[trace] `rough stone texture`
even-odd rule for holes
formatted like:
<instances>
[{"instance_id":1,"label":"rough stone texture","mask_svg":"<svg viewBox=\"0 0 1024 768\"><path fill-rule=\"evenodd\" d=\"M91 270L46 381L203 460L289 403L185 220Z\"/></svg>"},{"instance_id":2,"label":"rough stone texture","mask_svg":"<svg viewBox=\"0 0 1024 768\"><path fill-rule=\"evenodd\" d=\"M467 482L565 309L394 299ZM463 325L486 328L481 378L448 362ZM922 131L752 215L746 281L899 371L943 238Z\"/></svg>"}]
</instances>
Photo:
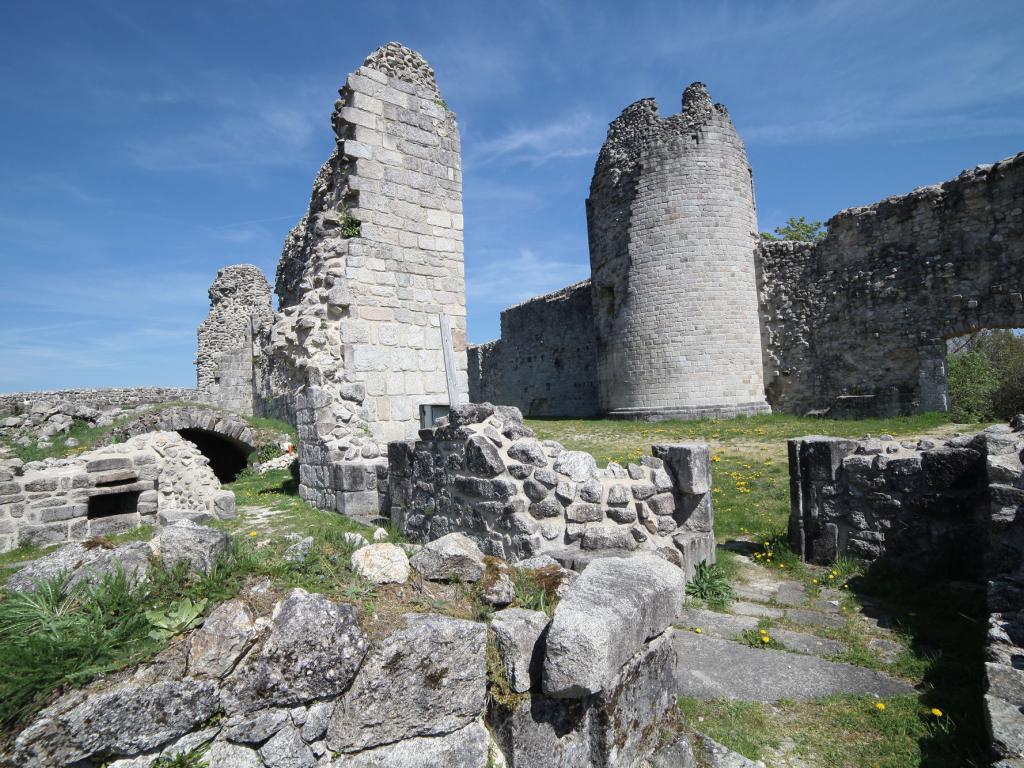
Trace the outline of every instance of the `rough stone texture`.
<instances>
[{"instance_id":1,"label":"rough stone texture","mask_svg":"<svg viewBox=\"0 0 1024 768\"><path fill-rule=\"evenodd\" d=\"M178 512L185 515L206 514L216 517L228 514L225 495L205 456L192 444L173 432L151 432L130 439L126 442L97 449L73 457L14 465L0 461L0 471L11 478L0 483L0 553L29 542L42 546L84 540L123 531L144 524L157 525L160 516Z\"/></svg>"},{"instance_id":2,"label":"rough stone texture","mask_svg":"<svg viewBox=\"0 0 1024 768\"><path fill-rule=\"evenodd\" d=\"M417 541L431 541L456 532L473 539L483 553L514 561L546 552L664 549L675 552L674 560L690 575L698 562L715 561L709 453L704 443L651 447L655 456L627 470L614 464L600 471L592 455L537 442L516 409L497 410L489 404L469 404L452 409L451 418L421 432L419 442L392 442L388 452L388 477L391 520L402 533ZM485 436L488 431L516 435L497 446ZM427 565L428 551L415 556Z\"/></svg>"},{"instance_id":3,"label":"rough stone texture","mask_svg":"<svg viewBox=\"0 0 1024 768\"><path fill-rule=\"evenodd\" d=\"M569 589L556 608L546 640L542 690L548 695L566 698L579 698L602 691L626 661L635 654L646 641L661 633L681 617L685 599L685 578L680 569L653 554L630 558L606 558L592 563Z\"/></svg>"},{"instance_id":4,"label":"rough stone texture","mask_svg":"<svg viewBox=\"0 0 1024 768\"><path fill-rule=\"evenodd\" d=\"M836 438L810 437L789 440L791 504L789 539L795 549L813 562L830 563L841 555L872 561L885 557L904 566L925 569L941 564L944 573L949 577L978 578L980 547L964 547L964 542L980 541L979 514L987 487L984 439L919 443L920 447L906 447L893 439L867 439L860 442Z\"/></svg>"},{"instance_id":5,"label":"rough stone texture","mask_svg":"<svg viewBox=\"0 0 1024 768\"><path fill-rule=\"evenodd\" d=\"M209 290L211 310L198 329L197 386L204 401L242 414L253 415L258 384L266 379L266 361L263 357L264 340L274 322L274 314L271 303L271 288L262 271L257 266L242 264L221 268Z\"/></svg>"},{"instance_id":6,"label":"rough stone texture","mask_svg":"<svg viewBox=\"0 0 1024 768\"><path fill-rule=\"evenodd\" d=\"M553 416L572 418L590 417L598 412L595 344L590 281L586 280L550 294L538 296L501 312L501 338L483 345L470 345L468 349L469 399L478 402L497 402L516 406L530 418Z\"/></svg>"},{"instance_id":7,"label":"rough stone texture","mask_svg":"<svg viewBox=\"0 0 1024 768\"><path fill-rule=\"evenodd\" d=\"M156 748L196 727L217 711L219 698L216 686L211 682L192 680L158 682L147 685L130 683L88 697L81 693L62 699L41 713L15 740L15 757L18 765L28 768L48 768L65 765L96 756L132 754Z\"/></svg>"},{"instance_id":8,"label":"rough stone texture","mask_svg":"<svg viewBox=\"0 0 1024 768\"><path fill-rule=\"evenodd\" d=\"M234 449L246 456L256 449L258 440L256 432L245 419L230 411L204 406L177 406L144 411L135 418L113 430L113 438L123 441L135 436L155 431L178 432L182 430L191 430L214 435L230 444Z\"/></svg>"},{"instance_id":9,"label":"rough stone texture","mask_svg":"<svg viewBox=\"0 0 1024 768\"><path fill-rule=\"evenodd\" d=\"M828 409L831 416L883 415L946 409L945 340L985 328L1024 326L1024 300L1020 291L1024 273L1024 152L990 165L981 165L952 179L874 204L842 211L827 221L828 236L818 244L762 243L759 250L763 275L761 297L766 337L766 381L772 405L793 413Z\"/></svg>"},{"instance_id":10,"label":"rough stone texture","mask_svg":"<svg viewBox=\"0 0 1024 768\"><path fill-rule=\"evenodd\" d=\"M50 554L35 560L9 577L5 585L6 589L17 592L34 592L38 582L55 577L60 574L66 574L66 589L82 582L96 583L104 576L116 572L119 568L134 581L145 579L153 552L149 544L142 542L129 542L114 548L100 546L89 548L77 543L68 545Z\"/></svg>"},{"instance_id":11,"label":"rough stone texture","mask_svg":"<svg viewBox=\"0 0 1024 768\"><path fill-rule=\"evenodd\" d=\"M322 596L295 589L275 609L269 634L263 644L251 650L225 682L226 711L250 711L261 708L269 700L280 706L301 704L340 693L353 679L367 649L367 642L356 621L356 612L351 606L334 604Z\"/></svg>"},{"instance_id":12,"label":"rough stone texture","mask_svg":"<svg viewBox=\"0 0 1024 768\"><path fill-rule=\"evenodd\" d=\"M533 680L540 677L541 648L537 644L549 621L547 615L540 611L535 611L518 608L508 608L496 613L492 619L491 626L505 675L513 691L520 693L529 691Z\"/></svg>"},{"instance_id":13,"label":"rough stone texture","mask_svg":"<svg viewBox=\"0 0 1024 768\"><path fill-rule=\"evenodd\" d=\"M465 726L483 713L486 682L485 656L486 625L434 615L408 614L405 618L408 627L392 634L370 652L351 686L339 700L328 728L327 742L332 750L349 753L414 737L445 735Z\"/></svg>"},{"instance_id":14,"label":"rough stone texture","mask_svg":"<svg viewBox=\"0 0 1024 768\"><path fill-rule=\"evenodd\" d=\"M486 730L479 722L474 722L446 735L427 737L414 737L352 755L341 755L331 764L332 768L430 768L445 766L472 768L485 768L488 764L488 735Z\"/></svg>"},{"instance_id":15,"label":"rough stone texture","mask_svg":"<svg viewBox=\"0 0 1024 768\"><path fill-rule=\"evenodd\" d=\"M839 693L875 694L881 697L914 693L911 685L881 673L859 667L781 651L753 648L731 641L689 632L677 632L674 639L679 661L677 672L679 683L677 694L705 699L723 698L769 702L781 699L806 700Z\"/></svg>"},{"instance_id":16,"label":"rough stone texture","mask_svg":"<svg viewBox=\"0 0 1024 768\"><path fill-rule=\"evenodd\" d=\"M188 670L191 675L199 677L207 676L219 678L231 671L237 661L255 639L257 632L252 612L241 600L231 600L220 605L206 618L202 626L189 637Z\"/></svg>"},{"instance_id":17,"label":"rough stone texture","mask_svg":"<svg viewBox=\"0 0 1024 768\"><path fill-rule=\"evenodd\" d=\"M410 563L408 555L397 545L385 543L366 545L358 549L351 556L352 567L361 577L374 584L403 583L408 579L410 571Z\"/></svg>"},{"instance_id":18,"label":"rough stone texture","mask_svg":"<svg viewBox=\"0 0 1024 768\"><path fill-rule=\"evenodd\" d=\"M483 576L486 568L483 554L473 540L460 533L452 533L429 542L412 557L412 565L425 578L436 581L443 581L456 578L463 582L476 582Z\"/></svg>"},{"instance_id":19,"label":"rough stone texture","mask_svg":"<svg viewBox=\"0 0 1024 768\"><path fill-rule=\"evenodd\" d=\"M158 552L162 561L169 567L181 562L186 563L190 570L210 574L219 558L226 553L230 542L230 536L225 532L197 524L189 520L180 520L162 529L158 542Z\"/></svg>"},{"instance_id":20,"label":"rough stone texture","mask_svg":"<svg viewBox=\"0 0 1024 768\"><path fill-rule=\"evenodd\" d=\"M267 340L269 402L259 405L267 414L289 418L299 429L299 495L319 507L360 515L376 514L383 503L383 445L388 441L413 437L420 426L420 407L449 404L443 359L440 315L447 315L452 330L457 397L464 401L467 391L460 140L454 114L447 108L421 55L391 42L369 56L343 85L332 118L337 148L318 173L307 213L288 235L277 271L276 286L280 309Z\"/></svg>"}]
</instances>

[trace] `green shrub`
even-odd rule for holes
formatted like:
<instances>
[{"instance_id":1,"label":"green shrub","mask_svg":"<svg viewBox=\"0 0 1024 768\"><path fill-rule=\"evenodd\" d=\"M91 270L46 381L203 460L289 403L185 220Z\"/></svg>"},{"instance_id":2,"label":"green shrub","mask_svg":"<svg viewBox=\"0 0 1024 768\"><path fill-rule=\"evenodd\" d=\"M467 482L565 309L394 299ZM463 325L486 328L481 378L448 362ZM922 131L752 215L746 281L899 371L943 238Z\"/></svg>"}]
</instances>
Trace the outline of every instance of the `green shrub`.
<instances>
[{"instance_id":1,"label":"green shrub","mask_svg":"<svg viewBox=\"0 0 1024 768\"><path fill-rule=\"evenodd\" d=\"M716 608L724 608L735 598L735 592L723 570L716 564L710 564L703 562L697 565L694 576L687 584L686 589L688 595L701 600L710 606Z\"/></svg>"},{"instance_id":2,"label":"green shrub","mask_svg":"<svg viewBox=\"0 0 1024 768\"><path fill-rule=\"evenodd\" d=\"M984 352L972 350L949 356L947 363L947 378L951 413L956 420L966 422L978 422L992 420L995 416L993 402L993 396L999 387L997 373L989 358Z\"/></svg>"}]
</instances>

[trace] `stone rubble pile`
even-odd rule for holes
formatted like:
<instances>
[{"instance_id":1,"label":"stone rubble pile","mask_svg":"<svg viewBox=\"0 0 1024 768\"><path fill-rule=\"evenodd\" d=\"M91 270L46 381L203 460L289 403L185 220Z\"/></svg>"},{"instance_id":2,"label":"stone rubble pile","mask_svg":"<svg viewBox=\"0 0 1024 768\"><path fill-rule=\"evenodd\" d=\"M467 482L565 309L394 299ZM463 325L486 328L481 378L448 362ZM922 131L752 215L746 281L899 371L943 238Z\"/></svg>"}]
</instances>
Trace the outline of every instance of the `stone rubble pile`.
<instances>
[{"instance_id":1,"label":"stone rubble pile","mask_svg":"<svg viewBox=\"0 0 1024 768\"><path fill-rule=\"evenodd\" d=\"M46 447L56 436L69 432L76 421L89 426L108 426L128 410L116 407L100 410L72 400L57 400L35 399L19 407L19 413L6 414L0 413L0 436L20 445L28 445L39 441Z\"/></svg>"},{"instance_id":2,"label":"stone rubble pile","mask_svg":"<svg viewBox=\"0 0 1024 768\"><path fill-rule=\"evenodd\" d=\"M707 444L655 445L650 456L624 467L614 462L600 470L591 454L567 450L555 441L538 441L516 408L486 404L459 405L436 428L421 430L420 441L390 443L388 475L392 522L407 536L416 541L430 541L451 532L461 532L474 539L485 553L512 561L547 553L572 565L609 552L653 551L682 567L689 576L699 561L714 561L714 546L710 459Z\"/></svg>"},{"instance_id":3,"label":"stone rubble pile","mask_svg":"<svg viewBox=\"0 0 1024 768\"><path fill-rule=\"evenodd\" d=\"M108 768L148 768L158 759L202 747L209 766L258 768L425 768L431 766L546 768L639 766L654 754L679 731L673 683L677 658L670 638L684 603L685 581L682 570L649 553L626 559L610 558L593 563L565 593L552 615L515 608L497 612L490 630L487 624L433 614L407 614L389 635L372 641L360 627L356 609L295 588L263 616L242 596L218 605L199 627L136 671L65 694L35 716L17 737L8 764L29 768L53 768L106 761ZM475 554L456 540L434 551L434 561L450 571L475 564ZM488 673L488 643L493 643L499 666ZM511 687L512 699L493 694L497 685Z\"/></svg>"},{"instance_id":4,"label":"stone rubble pile","mask_svg":"<svg viewBox=\"0 0 1024 768\"><path fill-rule=\"evenodd\" d=\"M0 553L23 544L47 546L112 534L145 524L164 525L182 519L198 521L231 517L235 514L234 493L222 489L207 460L194 445L173 432L151 432L126 441L68 458L26 463L16 459L0 460Z\"/></svg>"}]
</instances>

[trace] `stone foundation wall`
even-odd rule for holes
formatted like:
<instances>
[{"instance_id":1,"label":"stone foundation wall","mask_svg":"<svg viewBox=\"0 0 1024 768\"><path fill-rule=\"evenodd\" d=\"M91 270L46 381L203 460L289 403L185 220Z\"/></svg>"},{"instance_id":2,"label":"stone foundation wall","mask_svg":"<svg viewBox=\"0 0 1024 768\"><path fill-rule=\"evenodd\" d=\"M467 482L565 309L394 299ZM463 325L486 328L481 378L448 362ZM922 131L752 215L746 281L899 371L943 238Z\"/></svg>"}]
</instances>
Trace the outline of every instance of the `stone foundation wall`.
<instances>
[{"instance_id":1,"label":"stone foundation wall","mask_svg":"<svg viewBox=\"0 0 1024 768\"><path fill-rule=\"evenodd\" d=\"M201 395L197 389L178 387L129 387L119 388L72 389L9 393L0 393L0 413L22 413L31 408L32 403L65 401L79 406L105 410L131 408L144 405L178 401L191 402L201 402Z\"/></svg>"},{"instance_id":2,"label":"stone foundation wall","mask_svg":"<svg viewBox=\"0 0 1024 768\"><path fill-rule=\"evenodd\" d=\"M986 491L984 438L957 438L947 441L899 441L885 436L861 441L822 437L808 437L789 440L791 507L789 538L792 545L806 560L828 564L843 555L870 561L886 559L905 567L925 569L941 564L945 573L959 572L965 578L979 576L979 552L963 546L965 541L977 541L982 534Z\"/></svg>"},{"instance_id":3,"label":"stone foundation wall","mask_svg":"<svg viewBox=\"0 0 1024 768\"><path fill-rule=\"evenodd\" d=\"M775 243L761 245L761 301L768 328L765 376L773 405L789 412L835 409L830 415L889 415L947 409L945 359L947 339L987 328L1024 327L1024 157L1023 153L991 165L982 165L951 180L868 206L848 209L828 220L828 237L813 246Z\"/></svg>"},{"instance_id":4,"label":"stone foundation wall","mask_svg":"<svg viewBox=\"0 0 1024 768\"><path fill-rule=\"evenodd\" d=\"M597 414L596 356L590 284L588 280L503 310L501 317L501 338L486 344L468 347L469 395L472 402L492 402L515 406L528 417L588 418Z\"/></svg>"},{"instance_id":5,"label":"stone foundation wall","mask_svg":"<svg viewBox=\"0 0 1024 768\"><path fill-rule=\"evenodd\" d=\"M234 494L223 490L207 463L207 459L191 444L173 432L153 432L133 438L126 443L109 446L66 459L52 459L24 464L17 460L0 461L0 553L24 544L45 546L83 540L119 532L145 524L157 525L186 517L192 519L231 516L234 512ZM124 512L96 514L89 508L105 498L121 494L132 495Z\"/></svg>"},{"instance_id":6,"label":"stone foundation wall","mask_svg":"<svg viewBox=\"0 0 1024 768\"><path fill-rule=\"evenodd\" d=\"M513 561L546 553L573 565L597 553L651 550L691 571L699 561L714 561L714 545L710 458L706 443L652 446L653 455L626 467L613 463L600 470L591 454L567 450L555 441L538 442L515 408L482 404L454 408L447 423L421 433L420 441L390 443L388 477L392 523L413 540L429 541L456 531L473 538L486 553Z\"/></svg>"}]
</instances>

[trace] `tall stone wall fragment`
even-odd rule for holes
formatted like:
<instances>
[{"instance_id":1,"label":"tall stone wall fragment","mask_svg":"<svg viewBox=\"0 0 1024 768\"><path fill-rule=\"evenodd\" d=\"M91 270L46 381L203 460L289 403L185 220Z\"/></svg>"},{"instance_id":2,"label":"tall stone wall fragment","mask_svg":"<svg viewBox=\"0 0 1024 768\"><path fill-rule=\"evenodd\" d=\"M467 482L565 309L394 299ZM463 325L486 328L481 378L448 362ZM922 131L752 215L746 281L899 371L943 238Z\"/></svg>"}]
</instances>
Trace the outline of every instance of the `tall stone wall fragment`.
<instances>
[{"instance_id":1,"label":"tall stone wall fragment","mask_svg":"<svg viewBox=\"0 0 1024 768\"><path fill-rule=\"evenodd\" d=\"M204 401L245 415L254 414L255 399L264 394L267 362L263 352L265 338L274 322L274 314L271 304L271 288L261 270L253 265L242 264L221 268L209 290L211 310L198 329L197 387Z\"/></svg>"}]
</instances>

